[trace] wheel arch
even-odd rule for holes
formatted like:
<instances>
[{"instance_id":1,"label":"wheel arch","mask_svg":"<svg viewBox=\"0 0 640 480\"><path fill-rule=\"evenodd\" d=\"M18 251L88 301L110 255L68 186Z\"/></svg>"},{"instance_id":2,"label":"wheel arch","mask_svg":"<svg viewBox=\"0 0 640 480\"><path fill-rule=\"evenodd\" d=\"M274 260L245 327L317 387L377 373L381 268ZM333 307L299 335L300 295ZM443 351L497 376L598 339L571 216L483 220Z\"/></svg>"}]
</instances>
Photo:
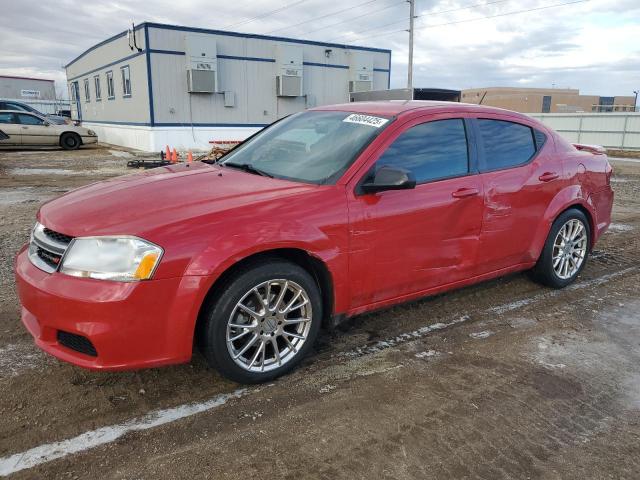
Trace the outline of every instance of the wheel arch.
<instances>
[{"instance_id":1,"label":"wheel arch","mask_svg":"<svg viewBox=\"0 0 640 480\"><path fill-rule=\"evenodd\" d=\"M556 219L567 210L576 209L584 213L589 223L589 227L591 232L589 250L593 247L597 239L595 232L596 218L594 208L581 196L573 195L569 198L566 198L566 190L558 194L554 200L549 206L537 231L531 246L530 256L533 261L537 261L541 254L543 248L552 226Z\"/></svg>"},{"instance_id":2,"label":"wheel arch","mask_svg":"<svg viewBox=\"0 0 640 480\"><path fill-rule=\"evenodd\" d=\"M288 261L303 268L313 277L317 284L321 294L323 315L322 324L328 326L333 316L335 300L333 275L324 261L303 249L285 247L287 248L275 248L254 253L239 260L227 267L213 282L209 287L199 308L193 337L197 339L204 321L204 312L209 305L217 300L217 296L236 273L253 265L275 259Z\"/></svg>"},{"instance_id":3,"label":"wheel arch","mask_svg":"<svg viewBox=\"0 0 640 480\"><path fill-rule=\"evenodd\" d=\"M59 146L62 146L62 139L65 135L70 134L72 134L78 137L81 146L82 144L83 146L83 140L81 135L76 132L72 131L64 131L60 133L58 142Z\"/></svg>"}]
</instances>

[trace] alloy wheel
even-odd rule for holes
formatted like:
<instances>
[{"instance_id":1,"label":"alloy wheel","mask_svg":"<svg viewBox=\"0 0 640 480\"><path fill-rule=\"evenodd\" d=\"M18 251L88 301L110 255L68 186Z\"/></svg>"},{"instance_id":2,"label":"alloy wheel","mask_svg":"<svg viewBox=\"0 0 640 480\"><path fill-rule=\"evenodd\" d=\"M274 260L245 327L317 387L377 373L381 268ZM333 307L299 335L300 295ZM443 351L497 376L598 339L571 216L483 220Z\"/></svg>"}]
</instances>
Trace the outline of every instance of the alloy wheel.
<instances>
[{"instance_id":1,"label":"alloy wheel","mask_svg":"<svg viewBox=\"0 0 640 480\"><path fill-rule=\"evenodd\" d=\"M285 279L274 279L260 283L245 293L236 304L227 322L226 335L227 348L234 362L245 370L253 372L266 372L280 367L295 357L307 340L313 318L311 303L307 293L298 283Z\"/></svg>"},{"instance_id":2,"label":"alloy wheel","mask_svg":"<svg viewBox=\"0 0 640 480\"><path fill-rule=\"evenodd\" d=\"M554 241L552 256L552 265L555 273L560 279L565 280L573 277L579 271L586 256L588 236L586 228L582 221L574 218L566 222L559 230Z\"/></svg>"}]
</instances>

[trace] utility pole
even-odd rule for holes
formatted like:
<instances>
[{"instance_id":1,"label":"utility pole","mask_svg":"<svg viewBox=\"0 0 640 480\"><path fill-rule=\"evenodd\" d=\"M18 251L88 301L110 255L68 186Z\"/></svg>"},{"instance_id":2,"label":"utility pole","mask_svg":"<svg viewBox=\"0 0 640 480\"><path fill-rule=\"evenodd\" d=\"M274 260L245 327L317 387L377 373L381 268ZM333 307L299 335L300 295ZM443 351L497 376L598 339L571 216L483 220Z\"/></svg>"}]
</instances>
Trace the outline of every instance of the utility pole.
<instances>
[{"instance_id":1,"label":"utility pole","mask_svg":"<svg viewBox=\"0 0 640 480\"><path fill-rule=\"evenodd\" d=\"M636 112L638 111L638 107L637 104L639 91L634 91L635 96L634 105L634 112Z\"/></svg>"},{"instance_id":2,"label":"utility pole","mask_svg":"<svg viewBox=\"0 0 640 480\"><path fill-rule=\"evenodd\" d=\"M411 90L412 98L414 97L412 92L413 86L413 57L414 35L415 0L407 0L410 6L409 39L409 50L408 69L408 73L407 88Z\"/></svg>"}]
</instances>

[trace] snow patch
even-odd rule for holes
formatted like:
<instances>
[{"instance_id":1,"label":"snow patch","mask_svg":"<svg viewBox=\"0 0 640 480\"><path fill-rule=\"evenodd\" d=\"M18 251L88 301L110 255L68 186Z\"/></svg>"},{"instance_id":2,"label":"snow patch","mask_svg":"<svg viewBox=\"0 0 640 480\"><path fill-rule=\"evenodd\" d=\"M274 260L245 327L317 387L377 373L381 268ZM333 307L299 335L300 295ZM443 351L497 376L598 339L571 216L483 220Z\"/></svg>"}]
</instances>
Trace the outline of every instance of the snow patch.
<instances>
[{"instance_id":1,"label":"snow patch","mask_svg":"<svg viewBox=\"0 0 640 480\"><path fill-rule=\"evenodd\" d=\"M66 440L43 445L33 448L24 452L0 458L0 476L4 476L73 454L113 442L127 433L146 430L179 420L200 413L220 407L232 399L243 397L251 391L247 389L239 389L231 393L219 395L205 402L181 405L173 408L154 411L143 416L123 423L99 428Z\"/></svg>"},{"instance_id":2,"label":"snow patch","mask_svg":"<svg viewBox=\"0 0 640 480\"><path fill-rule=\"evenodd\" d=\"M416 358L422 358L433 357L439 355L439 352L438 352L434 350L427 350L429 351L425 351L417 353L415 355Z\"/></svg>"},{"instance_id":3,"label":"snow patch","mask_svg":"<svg viewBox=\"0 0 640 480\"><path fill-rule=\"evenodd\" d=\"M486 331L474 332L468 335L471 336L469 337L476 339L484 339L494 334L495 333L489 330L484 330Z\"/></svg>"},{"instance_id":4,"label":"snow patch","mask_svg":"<svg viewBox=\"0 0 640 480\"><path fill-rule=\"evenodd\" d=\"M618 223L611 223L609 226L608 231L612 233L618 233L630 231L634 229L635 228L631 225Z\"/></svg>"}]
</instances>

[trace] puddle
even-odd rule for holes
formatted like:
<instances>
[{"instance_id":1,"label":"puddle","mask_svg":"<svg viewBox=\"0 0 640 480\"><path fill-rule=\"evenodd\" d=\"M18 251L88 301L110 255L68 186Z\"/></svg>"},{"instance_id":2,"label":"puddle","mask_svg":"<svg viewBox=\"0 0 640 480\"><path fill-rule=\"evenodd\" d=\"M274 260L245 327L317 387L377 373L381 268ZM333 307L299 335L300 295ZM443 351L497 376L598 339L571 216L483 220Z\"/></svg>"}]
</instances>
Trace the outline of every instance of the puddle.
<instances>
[{"instance_id":1,"label":"puddle","mask_svg":"<svg viewBox=\"0 0 640 480\"><path fill-rule=\"evenodd\" d=\"M595 313L593 320L594 329L587 335L571 332L553 336L542 336L534 339L529 356L533 362L549 370L567 370L589 379L602 378L608 385L604 388L612 388L617 394L619 400L625 408L640 409L640 352L637 347L640 342L640 301L635 300L615 307L609 307Z\"/></svg>"}]
</instances>

